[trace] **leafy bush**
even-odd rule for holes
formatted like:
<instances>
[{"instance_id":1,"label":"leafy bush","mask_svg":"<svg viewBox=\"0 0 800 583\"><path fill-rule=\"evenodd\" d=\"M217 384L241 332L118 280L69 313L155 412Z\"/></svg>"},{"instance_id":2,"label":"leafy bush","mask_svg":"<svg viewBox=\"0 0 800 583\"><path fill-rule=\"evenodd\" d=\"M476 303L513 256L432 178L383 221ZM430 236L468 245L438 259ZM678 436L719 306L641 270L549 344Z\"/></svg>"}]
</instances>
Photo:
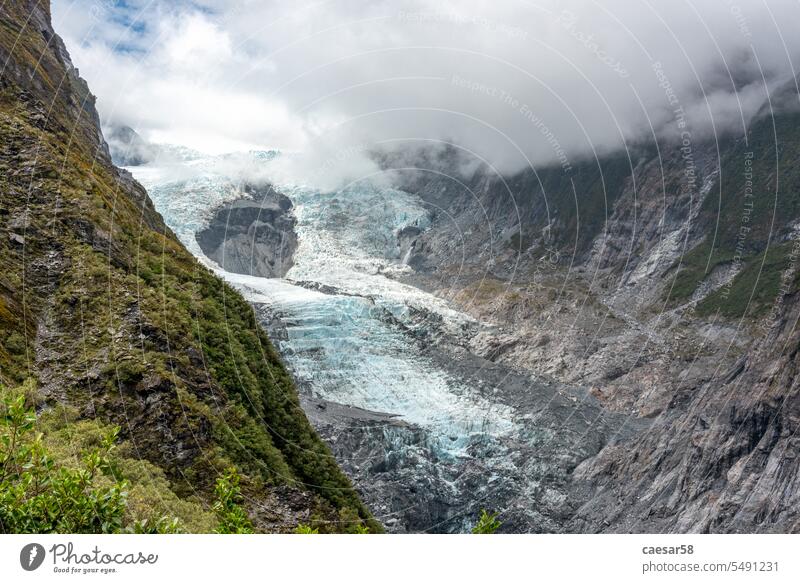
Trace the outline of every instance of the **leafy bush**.
<instances>
[{"instance_id":1,"label":"leafy bush","mask_svg":"<svg viewBox=\"0 0 800 583\"><path fill-rule=\"evenodd\" d=\"M472 530L472 534L493 534L499 529L502 523L497 519L498 515L497 513L490 514L484 509L483 509L477 523Z\"/></svg>"},{"instance_id":2,"label":"leafy bush","mask_svg":"<svg viewBox=\"0 0 800 583\"><path fill-rule=\"evenodd\" d=\"M213 508L219 520L219 525L215 532L221 534L248 534L253 533L253 525L240 505L242 500L239 487L239 477L235 470L231 469L217 480L215 490L217 500L214 504Z\"/></svg>"},{"instance_id":3,"label":"leafy bush","mask_svg":"<svg viewBox=\"0 0 800 583\"><path fill-rule=\"evenodd\" d=\"M294 529L294 534L319 534L319 528L313 528L309 525L301 523Z\"/></svg>"},{"instance_id":4,"label":"leafy bush","mask_svg":"<svg viewBox=\"0 0 800 583\"><path fill-rule=\"evenodd\" d=\"M67 421L69 438L51 421L41 422L27 402L33 393L31 384L26 383L21 389L9 390L0 385L0 533L117 533L124 532L140 534L179 533L184 531L178 518L163 516L141 518L129 506L131 491L138 506L152 506L157 498L177 509L198 532L211 530L210 522L196 503L177 500L164 486L165 481L148 462L124 458L116 454L116 444L119 428L102 428L93 422ZM239 476L232 470L217 480L215 491L217 499L212 507L219 521L215 533L253 533L253 527L240 503ZM75 436L82 447L78 461L71 460L62 442L53 449L47 442L73 441ZM137 482L134 488L123 476L120 466L135 476ZM44 426L52 436L36 431L37 425Z\"/></svg>"},{"instance_id":5,"label":"leafy bush","mask_svg":"<svg viewBox=\"0 0 800 583\"><path fill-rule=\"evenodd\" d=\"M120 475L111 460L119 428L113 428L105 433L98 448L83 452L81 462L77 468L58 466L44 444L42 433L34 431L37 419L34 410L26 405L26 395L20 391L8 391L1 386L2 399L0 404L0 531L7 533L98 533L137 532L178 532L177 520L159 518L152 522L126 520L128 484Z\"/></svg>"},{"instance_id":6,"label":"leafy bush","mask_svg":"<svg viewBox=\"0 0 800 583\"><path fill-rule=\"evenodd\" d=\"M369 534L372 532L382 532L379 530L371 530L370 526L372 525L373 521L368 521L365 523L354 509L346 508L339 511L339 523L332 532L342 532L348 534Z\"/></svg>"}]
</instances>

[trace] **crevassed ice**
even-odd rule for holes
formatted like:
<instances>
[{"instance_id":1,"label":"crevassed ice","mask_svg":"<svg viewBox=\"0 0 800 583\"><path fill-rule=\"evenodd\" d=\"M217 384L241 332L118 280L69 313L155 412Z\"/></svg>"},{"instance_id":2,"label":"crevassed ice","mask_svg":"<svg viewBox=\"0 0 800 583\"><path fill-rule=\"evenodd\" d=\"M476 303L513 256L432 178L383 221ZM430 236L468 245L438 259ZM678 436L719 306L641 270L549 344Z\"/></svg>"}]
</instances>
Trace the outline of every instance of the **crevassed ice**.
<instances>
[{"instance_id":1,"label":"crevassed ice","mask_svg":"<svg viewBox=\"0 0 800 583\"><path fill-rule=\"evenodd\" d=\"M414 195L364 182L330 193L320 193L303 186L283 183L274 185L293 200L299 244L288 280L321 283L340 290L340 295L322 294L280 279L268 279L225 272L203 255L194 237L217 205L243 195L235 180L225 174L213 158L162 167L150 166L129 168L148 190L155 205L188 249L244 293L250 302L268 304L285 324L288 338L278 346L297 379L319 396L343 404L395 414L430 431L430 443L440 454L461 456L472 442L505 436L516 430L510 408L491 403L431 363L409 337L390 323L387 313L403 321L411 307L422 308L441 315L446 325L459 326L470 319L431 295L386 277L385 273L408 268L400 264L395 234L397 230L410 225L426 228L430 215ZM257 163L268 164L270 158L262 155Z\"/></svg>"},{"instance_id":2,"label":"crevassed ice","mask_svg":"<svg viewBox=\"0 0 800 583\"><path fill-rule=\"evenodd\" d=\"M508 434L515 430L508 408L490 403L451 379L445 372L435 369L403 335L378 318L375 305L367 298L326 294L294 286L284 281L227 273L227 278L243 291L248 300L269 305L279 313L287 327L288 339L279 346L298 381L309 383L318 396L344 404L400 415L404 420L432 430L432 446L440 453L463 454L467 446L476 441Z\"/></svg>"}]
</instances>

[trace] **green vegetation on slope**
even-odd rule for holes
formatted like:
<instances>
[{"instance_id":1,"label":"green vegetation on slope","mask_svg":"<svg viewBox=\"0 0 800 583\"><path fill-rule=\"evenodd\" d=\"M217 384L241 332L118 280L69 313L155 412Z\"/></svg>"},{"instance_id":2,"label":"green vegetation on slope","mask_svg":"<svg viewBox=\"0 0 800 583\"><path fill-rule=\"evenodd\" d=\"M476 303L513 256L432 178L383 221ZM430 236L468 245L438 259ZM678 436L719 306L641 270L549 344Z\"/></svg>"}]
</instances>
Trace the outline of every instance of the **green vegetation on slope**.
<instances>
[{"instance_id":1,"label":"green vegetation on slope","mask_svg":"<svg viewBox=\"0 0 800 583\"><path fill-rule=\"evenodd\" d=\"M670 298L676 302L687 301L715 267L730 266L736 267L736 275L730 284L712 293L697 305L698 315L717 313L730 318L740 317L746 313L752 316L765 312L778 296L781 280L786 273L789 292L797 291L797 280L791 267L793 228L791 221L800 215L800 113L781 113L773 117L763 118L754 123L748 134L748 139L726 144L721 167L721 179L704 201L697 226L698 232L708 233L702 242L682 257Z\"/></svg>"},{"instance_id":2,"label":"green vegetation on slope","mask_svg":"<svg viewBox=\"0 0 800 583\"><path fill-rule=\"evenodd\" d=\"M535 219L534 223L525 227L525 232L512 235L509 244L512 248L524 251L530 246L532 238L547 226L548 213L552 226L551 231L552 245L561 249L577 249L578 255L588 250L596 236L603 232L616 200L624 191L625 183L631 174L631 163L626 153L601 158L599 162L594 160L583 161L575 165L570 173L565 173L560 166L538 169L538 181L532 172L521 173L508 181L510 192L519 193L521 207L534 209ZM497 196L506 196L504 191Z\"/></svg>"},{"instance_id":3,"label":"green vegetation on slope","mask_svg":"<svg viewBox=\"0 0 800 583\"><path fill-rule=\"evenodd\" d=\"M198 502L182 501L164 486L164 481L142 479L141 465L148 463L124 457L115 445L118 428L107 428L95 421L71 422L71 415L63 409L53 410L43 419L38 419L34 411L27 403L34 393L32 384L28 383L24 390L9 390L0 385L0 533L47 533L180 532L182 523L194 530L204 531L213 522ZM152 514L155 508L163 509L176 519ZM152 476L160 475L156 467L148 468ZM127 480L129 474L135 478L133 484Z\"/></svg>"},{"instance_id":4,"label":"green vegetation on slope","mask_svg":"<svg viewBox=\"0 0 800 583\"><path fill-rule=\"evenodd\" d=\"M720 288L711 293L697 304L697 313L702 316L717 314L730 318L738 318L745 314L755 317L765 314L777 297L784 279L790 293L799 289L800 280L797 268L791 265L792 245L785 243L770 247L766 253L757 256L745 263L729 285Z\"/></svg>"},{"instance_id":5,"label":"green vegetation on slope","mask_svg":"<svg viewBox=\"0 0 800 583\"><path fill-rule=\"evenodd\" d=\"M0 381L13 385L31 377L38 383L37 402L48 407L66 407L72 416L64 431L90 421L119 427L120 450L144 465L139 473L155 477L150 487L166 487L176 498L211 503L217 478L234 466L239 473L245 509L256 530L289 532L302 520L312 520L322 531L342 531L365 524L374 532L381 531L302 412L292 379L242 296L198 263L164 225L141 186L112 166L100 143L91 97L67 72L53 44L57 38L22 24L43 5L30 1L0 7L0 58L15 46L0 86L0 227ZM196 528L208 530L212 523L198 519ZM35 74L30 64L39 61Z\"/></svg>"}]
</instances>

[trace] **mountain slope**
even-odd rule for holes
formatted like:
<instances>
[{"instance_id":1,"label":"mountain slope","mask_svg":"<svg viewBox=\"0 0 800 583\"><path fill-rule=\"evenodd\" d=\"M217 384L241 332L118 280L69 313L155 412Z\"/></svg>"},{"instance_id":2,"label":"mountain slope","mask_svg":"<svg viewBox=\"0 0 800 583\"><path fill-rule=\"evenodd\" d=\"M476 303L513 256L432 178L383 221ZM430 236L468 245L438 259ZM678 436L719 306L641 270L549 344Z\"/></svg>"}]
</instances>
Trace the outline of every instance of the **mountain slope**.
<instances>
[{"instance_id":1,"label":"mountain slope","mask_svg":"<svg viewBox=\"0 0 800 583\"><path fill-rule=\"evenodd\" d=\"M61 39L52 31L48 2L28 0L0 4L0 267L0 382L13 385L31 377L37 381L39 408L68 407L80 419L96 419L120 425L124 448L132 458L146 460L165 474L170 492L206 505L218 473L233 464L241 471L249 514L260 530L290 530L300 521L316 521L325 530L345 530L363 522L379 530L326 447L311 428L299 404L293 382L243 297L199 264L166 227L142 187L125 172L114 167L100 129L92 95L71 64Z\"/></svg>"},{"instance_id":2,"label":"mountain slope","mask_svg":"<svg viewBox=\"0 0 800 583\"><path fill-rule=\"evenodd\" d=\"M463 184L446 175L459 176L455 164L406 178L406 187L442 210L432 227L410 243L409 263L418 270L412 280L454 300L478 318L498 324L500 332L479 337L470 347L486 358L587 388L608 409L627 413L633 421L650 421L650 426L624 445L610 445L578 466L572 476L575 500L588 499L565 524L570 531L735 532L797 532L800 528L798 467L800 406L796 376L798 347L800 194L800 142L797 86L792 80L770 97L773 107L749 122L746 134L693 143L688 152L670 142L640 144L628 153L575 162L569 174L559 167L534 168L505 179L478 172Z\"/></svg>"}]
</instances>

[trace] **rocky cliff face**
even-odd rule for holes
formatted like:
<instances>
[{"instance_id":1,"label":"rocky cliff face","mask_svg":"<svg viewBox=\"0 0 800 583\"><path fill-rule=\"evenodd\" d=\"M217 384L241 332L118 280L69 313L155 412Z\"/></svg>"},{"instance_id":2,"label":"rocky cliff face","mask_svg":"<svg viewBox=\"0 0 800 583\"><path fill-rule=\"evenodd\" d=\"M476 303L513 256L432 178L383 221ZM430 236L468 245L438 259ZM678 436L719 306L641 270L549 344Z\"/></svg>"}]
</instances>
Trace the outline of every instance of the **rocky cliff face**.
<instances>
[{"instance_id":1,"label":"rocky cliff face","mask_svg":"<svg viewBox=\"0 0 800 583\"><path fill-rule=\"evenodd\" d=\"M640 436L631 449L607 448L598 456L583 463L576 471L576 483L586 479L595 491L595 499L575 513L574 529L587 531L708 532L798 532L800 525L798 506L798 414L800 410L795 372L799 337L795 326L798 317L796 297L791 297L792 308L782 315L780 324L761 341L735 366L706 383L679 391L651 428Z\"/></svg>"},{"instance_id":2,"label":"rocky cliff face","mask_svg":"<svg viewBox=\"0 0 800 583\"><path fill-rule=\"evenodd\" d=\"M139 166L153 161L157 158L159 153L157 147L146 142L131 127L124 126L113 126L106 129L105 136L109 145L109 150L113 163L119 166Z\"/></svg>"},{"instance_id":3,"label":"rocky cliff face","mask_svg":"<svg viewBox=\"0 0 800 583\"><path fill-rule=\"evenodd\" d=\"M537 168L503 180L479 171L466 180L456 171L430 179L431 172L403 173L404 184L441 211L432 228L409 239L407 262L417 270L411 281L455 302L483 320L497 323L499 330L475 336L470 348L487 359L584 387L607 408L652 423L624 446L610 445L581 463L571 477L575 500L587 500L566 522L566 530L682 532L687 531L798 531L797 421L800 410L794 378L798 300L797 230L800 219L800 182L796 170L800 155L797 108L788 107L751 121L746 137L728 136L682 149L670 143L645 144L624 153L574 164L571 169ZM796 90L791 82L773 102L797 102Z\"/></svg>"},{"instance_id":4,"label":"rocky cliff face","mask_svg":"<svg viewBox=\"0 0 800 583\"><path fill-rule=\"evenodd\" d=\"M196 238L204 254L229 272L265 277L283 277L293 265L292 257L297 247L296 221L291 212L292 203L286 196L277 192L269 185L261 187L245 185L246 198L240 199L218 210L204 229L197 233Z\"/></svg>"},{"instance_id":5,"label":"rocky cliff face","mask_svg":"<svg viewBox=\"0 0 800 583\"><path fill-rule=\"evenodd\" d=\"M122 449L131 459L146 461L176 501L176 514L185 502L207 508L216 475L234 465L243 476L248 511L260 530L287 531L301 521L318 523L323 530L345 530L363 522L380 531L302 412L293 382L242 296L198 264L165 226L143 188L126 172L114 167L100 129L92 95L71 64L63 44L51 28L48 2L26 0L1 4L0 9L0 211L0 379L6 385L34 378L38 388L35 401L42 410L63 406L75 424L90 418L121 426Z\"/></svg>"}]
</instances>

